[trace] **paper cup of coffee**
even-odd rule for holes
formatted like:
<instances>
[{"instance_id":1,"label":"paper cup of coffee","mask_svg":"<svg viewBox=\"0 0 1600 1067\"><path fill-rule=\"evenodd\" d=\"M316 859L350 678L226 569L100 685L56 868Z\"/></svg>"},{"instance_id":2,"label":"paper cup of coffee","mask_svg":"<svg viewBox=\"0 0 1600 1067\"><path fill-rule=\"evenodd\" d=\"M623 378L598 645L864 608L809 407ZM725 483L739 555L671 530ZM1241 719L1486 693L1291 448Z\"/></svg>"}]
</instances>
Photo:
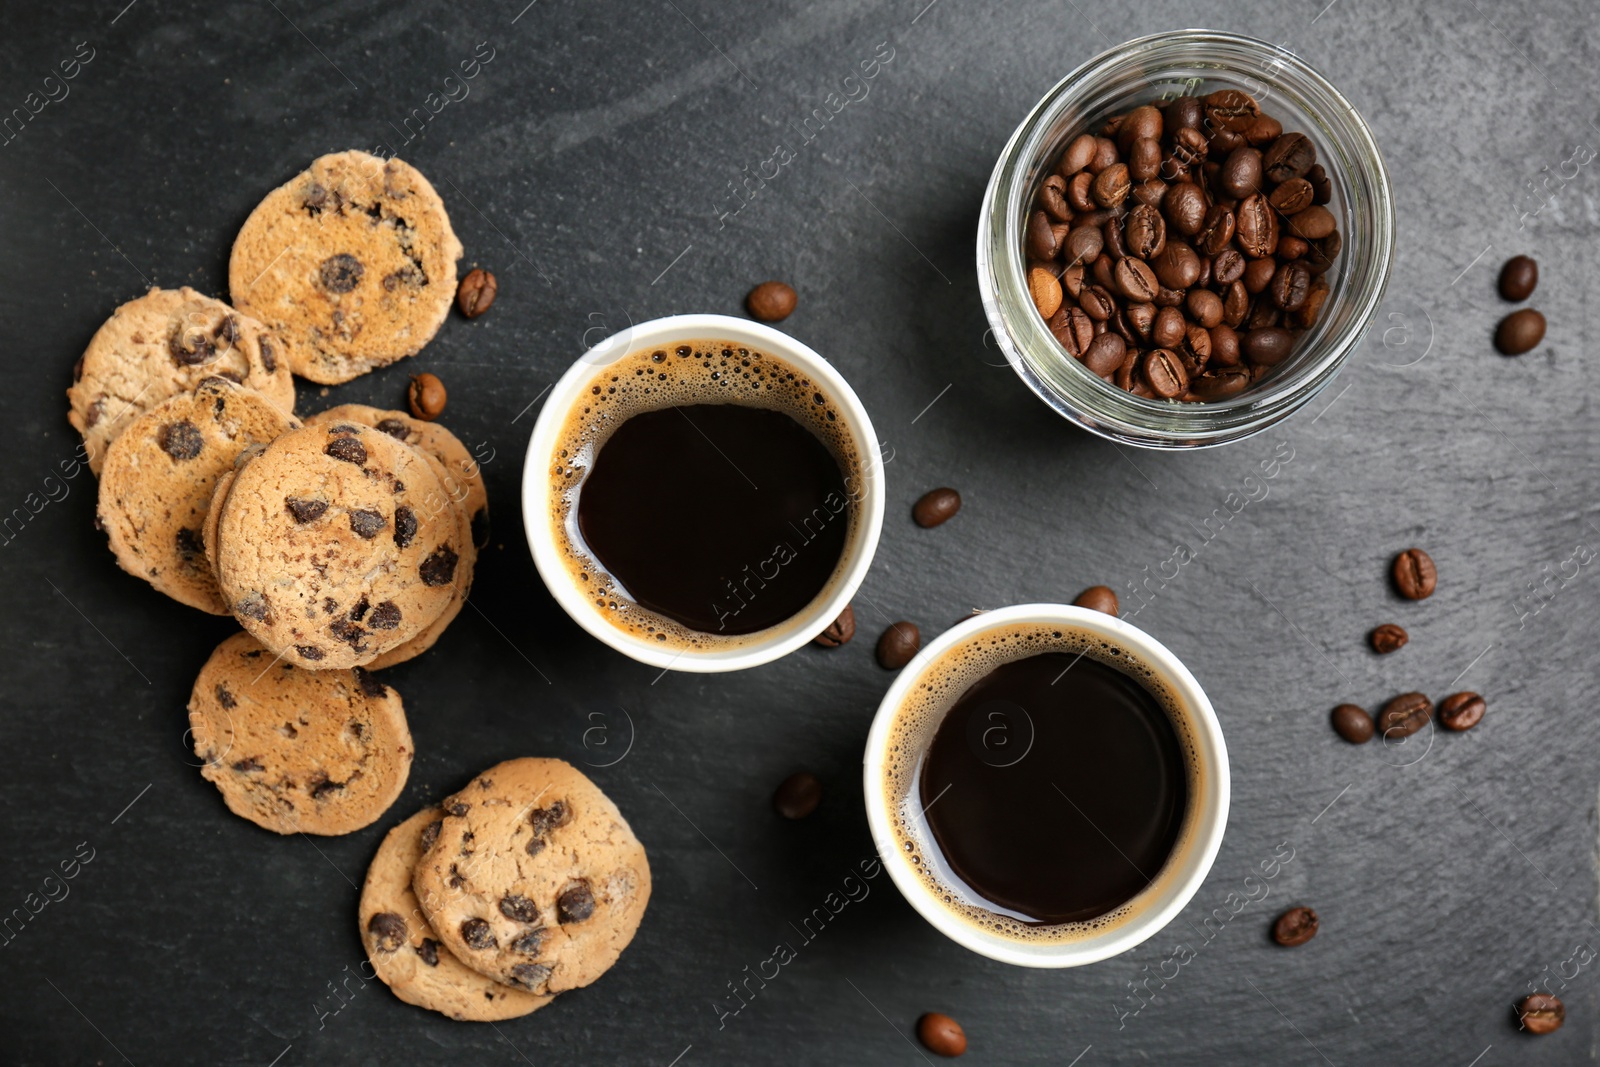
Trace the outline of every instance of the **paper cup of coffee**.
<instances>
[{"instance_id":1,"label":"paper cup of coffee","mask_svg":"<svg viewBox=\"0 0 1600 1067\"><path fill-rule=\"evenodd\" d=\"M1116 617L1076 606L1036 604L1001 608L964 621L926 645L897 678L880 705L863 756L867 817L879 855L903 895L935 928L979 955L1029 967L1070 967L1096 962L1135 947L1167 925L1196 894L1220 848L1230 804L1229 764L1220 725L1203 689L1178 659L1154 638Z\"/></svg>"},{"instance_id":2,"label":"paper cup of coffee","mask_svg":"<svg viewBox=\"0 0 1600 1067\"><path fill-rule=\"evenodd\" d=\"M842 612L866 575L878 542L886 499L877 438L865 408L843 377L813 349L767 325L720 315L678 315L633 326L593 346L552 388L531 435L521 491L526 530L536 567L552 595L580 626L605 643L642 663L688 672L732 671L770 662L811 641Z\"/></svg>"}]
</instances>

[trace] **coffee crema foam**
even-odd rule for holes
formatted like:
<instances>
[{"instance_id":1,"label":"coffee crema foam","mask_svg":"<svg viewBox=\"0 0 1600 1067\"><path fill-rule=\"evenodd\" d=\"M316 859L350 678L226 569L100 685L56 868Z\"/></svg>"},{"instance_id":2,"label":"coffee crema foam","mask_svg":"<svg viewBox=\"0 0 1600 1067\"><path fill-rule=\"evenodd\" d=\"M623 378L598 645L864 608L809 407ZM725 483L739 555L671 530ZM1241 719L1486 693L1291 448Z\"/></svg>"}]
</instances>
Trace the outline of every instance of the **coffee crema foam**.
<instances>
[{"instance_id":1,"label":"coffee crema foam","mask_svg":"<svg viewBox=\"0 0 1600 1067\"><path fill-rule=\"evenodd\" d=\"M1122 647L1102 637L1059 624L1019 622L976 634L950 649L919 673L914 689L902 701L891 722L880 783L897 849L906 857L921 883L951 914L986 933L1026 943L1062 944L1098 936L1134 917L1177 867L1179 859L1195 842L1204 778L1193 724L1181 698L1161 676ZM936 732L951 707L980 679L1005 664L1047 652L1081 653L1134 679L1156 700L1172 724L1184 758L1189 799L1178 836L1164 864L1145 888L1122 905L1091 920L1053 925L1032 923L995 911L953 875L932 837L920 803L921 767Z\"/></svg>"},{"instance_id":2,"label":"coffee crema foam","mask_svg":"<svg viewBox=\"0 0 1600 1067\"><path fill-rule=\"evenodd\" d=\"M764 641L793 622L744 635L720 635L695 630L632 602L623 586L602 567L582 539L577 520L577 504L585 478L599 452L614 431L633 416L674 406L727 403L784 412L815 435L828 449L841 469L848 498L846 548L833 574L800 616L832 594L842 576L860 532L862 513L860 502L866 491L861 450L829 390L805 372L778 357L732 342L709 339L684 341L639 350L597 369L567 413L547 469L548 515L555 543L574 584L614 627L670 648L701 652L725 651ZM730 559L730 575L750 561Z\"/></svg>"}]
</instances>

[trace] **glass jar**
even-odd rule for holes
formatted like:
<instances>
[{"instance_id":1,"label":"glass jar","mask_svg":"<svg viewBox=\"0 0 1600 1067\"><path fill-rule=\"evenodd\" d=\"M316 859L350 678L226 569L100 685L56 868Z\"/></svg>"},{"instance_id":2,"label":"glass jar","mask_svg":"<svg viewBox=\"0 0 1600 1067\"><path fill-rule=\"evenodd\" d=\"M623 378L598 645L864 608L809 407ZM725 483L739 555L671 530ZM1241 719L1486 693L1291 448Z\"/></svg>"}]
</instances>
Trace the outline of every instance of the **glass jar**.
<instances>
[{"instance_id":1,"label":"glass jar","mask_svg":"<svg viewBox=\"0 0 1600 1067\"><path fill-rule=\"evenodd\" d=\"M1254 38L1206 30L1185 30L1135 39L1091 59L1058 83L1020 124L1002 153L985 192L977 244L977 269L983 305L1000 347L1019 376L1044 401L1071 422L1108 439L1155 450L1213 446L1248 437L1284 419L1325 388L1363 338L1384 295L1390 273L1394 238L1394 217L1388 173L1370 129L1351 104L1319 74L1290 51ZM1331 290L1318 322L1299 338L1293 355L1254 386L1226 400L1187 403L1140 398L1093 375L1054 338L1032 302L1027 285L1022 234L1041 182L1053 171L1067 142L1082 131L1097 130L1107 116L1183 95L1202 96L1223 87L1245 90L1289 132L1302 132L1312 140L1334 189L1328 208L1338 221L1344 247L1326 276Z\"/></svg>"}]
</instances>

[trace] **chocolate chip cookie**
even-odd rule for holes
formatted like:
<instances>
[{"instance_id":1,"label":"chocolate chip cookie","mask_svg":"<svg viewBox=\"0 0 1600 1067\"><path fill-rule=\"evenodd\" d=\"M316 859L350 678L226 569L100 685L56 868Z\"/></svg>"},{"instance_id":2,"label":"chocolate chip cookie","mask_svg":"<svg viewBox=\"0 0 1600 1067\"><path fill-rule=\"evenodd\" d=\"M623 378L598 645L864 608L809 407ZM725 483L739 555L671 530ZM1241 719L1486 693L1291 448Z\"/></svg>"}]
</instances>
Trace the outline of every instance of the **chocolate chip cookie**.
<instances>
[{"instance_id":1,"label":"chocolate chip cookie","mask_svg":"<svg viewBox=\"0 0 1600 1067\"><path fill-rule=\"evenodd\" d=\"M429 807L394 828L385 836L368 870L358 909L360 934L376 974L402 1001L441 1013L459 1021L496 1021L524 1016L548 1004L554 998L506 986L466 967L443 946L423 913L411 887L413 869L438 829L442 812Z\"/></svg>"},{"instance_id":2,"label":"chocolate chip cookie","mask_svg":"<svg viewBox=\"0 0 1600 1067\"><path fill-rule=\"evenodd\" d=\"M278 438L237 469L212 506L217 509L211 554L223 598L246 629L284 659L313 670L366 665L383 653L411 639L437 619L452 603L462 553L467 549L456 513L427 458L378 430L343 422L295 430Z\"/></svg>"},{"instance_id":3,"label":"chocolate chip cookie","mask_svg":"<svg viewBox=\"0 0 1600 1067\"><path fill-rule=\"evenodd\" d=\"M190 392L205 377L220 376L256 390L287 415L294 411L294 391L284 344L258 320L185 286L177 290L155 289L119 307L95 334L74 370L73 384L68 390L70 424L84 436L90 468L99 475L110 443L135 419L173 395Z\"/></svg>"},{"instance_id":4,"label":"chocolate chip cookie","mask_svg":"<svg viewBox=\"0 0 1600 1067\"><path fill-rule=\"evenodd\" d=\"M205 377L191 393L171 396L135 420L110 445L99 483L98 517L120 567L180 602L214 614L229 614L204 550L202 533L216 483L245 448L269 442L300 424L263 396L222 377Z\"/></svg>"},{"instance_id":5,"label":"chocolate chip cookie","mask_svg":"<svg viewBox=\"0 0 1600 1067\"><path fill-rule=\"evenodd\" d=\"M298 375L323 384L340 383L418 352L433 336L448 314L457 287L456 262L463 253L438 193L418 171L398 159L385 160L363 152L349 151L320 157L308 169L268 195L249 216L236 239L229 263L229 288L235 305L272 326L287 342L289 366Z\"/></svg>"},{"instance_id":6,"label":"chocolate chip cookie","mask_svg":"<svg viewBox=\"0 0 1600 1067\"><path fill-rule=\"evenodd\" d=\"M644 850L613 803L582 773L561 760L526 758L499 763L442 803L441 829L414 869L413 888L440 941L469 968L496 980L535 992L560 992L593 983L615 962L636 931L650 897L651 875Z\"/></svg>"},{"instance_id":7,"label":"chocolate chip cookie","mask_svg":"<svg viewBox=\"0 0 1600 1067\"><path fill-rule=\"evenodd\" d=\"M239 633L220 644L200 671L188 703L191 738L205 778L217 786L232 812L276 833L346 834L374 822L393 803L405 785L414 754L400 695L363 669L307 671L280 660L248 634Z\"/></svg>"},{"instance_id":8,"label":"chocolate chip cookie","mask_svg":"<svg viewBox=\"0 0 1600 1067\"><path fill-rule=\"evenodd\" d=\"M478 463L464 444L450 431L438 423L419 420L404 412L386 410L359 404L347 404L307 417L307 425L339 421L353 422L373 427L438 459L446 471L445 487L454 501L464 506L471 521L473 542L480 549L487 544L489 533L488 498Z\"/></svg>"}]
</instances>

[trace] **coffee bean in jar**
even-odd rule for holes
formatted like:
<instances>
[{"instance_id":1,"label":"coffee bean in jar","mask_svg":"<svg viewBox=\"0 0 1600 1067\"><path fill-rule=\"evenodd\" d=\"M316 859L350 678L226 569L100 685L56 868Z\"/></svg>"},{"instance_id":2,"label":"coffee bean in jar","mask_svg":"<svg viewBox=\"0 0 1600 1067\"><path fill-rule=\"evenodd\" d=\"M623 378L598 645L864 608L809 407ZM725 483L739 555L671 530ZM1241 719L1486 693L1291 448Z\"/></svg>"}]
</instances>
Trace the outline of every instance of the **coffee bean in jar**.
<instances>
[{"instance_id":1,"label":"coffee bean in jar","mask_svg":"<svg viewBox=\"0 0 1600 1067\"><path fill-rule=\"evenodd\" d=\"M1342 247L1337 218L1329 208L1333 186L1306 134L1286 130L1246 92L1225 88L1201 97L1187 96L1122 112L1068 141L1054 172L1043 179L1021 235L1035 307L1058 342L1093 374L1139 397L1189 402L1220 401L1245 391L1292 356L1300 339L1322 316L1331 290L1327 275Z\"/></svg>"}]
</instances>

